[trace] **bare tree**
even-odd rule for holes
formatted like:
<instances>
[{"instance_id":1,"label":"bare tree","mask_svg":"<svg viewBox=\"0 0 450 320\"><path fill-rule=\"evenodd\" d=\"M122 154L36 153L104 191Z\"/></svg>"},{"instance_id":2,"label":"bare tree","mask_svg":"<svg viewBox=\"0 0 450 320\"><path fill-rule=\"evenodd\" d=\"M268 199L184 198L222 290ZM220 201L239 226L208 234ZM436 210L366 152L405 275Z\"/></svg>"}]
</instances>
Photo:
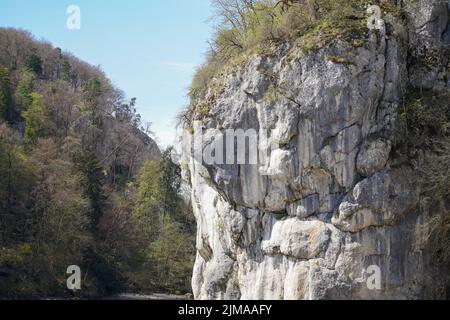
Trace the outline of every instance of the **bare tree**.
<instances>
[{"instance_id":1,"label":"bare tree","mask_svg":"<svg viewBox=\"0 0 450 320\"><path fill-rule=\"evenodd\" d=\"M306 6L309 12L309 14L310 18L313 22L317 20L317 13L314 0L281 0L276 3L275 7L279 6L280 5L282 6L282 10L285 11L289 10L290 7L296 3L298 3L302 6Z\"/></svg>"},{"instance_id":2,"label":"bare tree","mask_svg":"<svg viewBox=\"0 0 450 320\"><path fill-rule=\"evenodd\" d=\"M245 14L250 10L255 12L255 0L212 0L212 5L216 8L216 12L219 17L221 17L221 24L230 26L240 31L246 30L248 27L245 17Z\"/></svg>"}]
</instances>

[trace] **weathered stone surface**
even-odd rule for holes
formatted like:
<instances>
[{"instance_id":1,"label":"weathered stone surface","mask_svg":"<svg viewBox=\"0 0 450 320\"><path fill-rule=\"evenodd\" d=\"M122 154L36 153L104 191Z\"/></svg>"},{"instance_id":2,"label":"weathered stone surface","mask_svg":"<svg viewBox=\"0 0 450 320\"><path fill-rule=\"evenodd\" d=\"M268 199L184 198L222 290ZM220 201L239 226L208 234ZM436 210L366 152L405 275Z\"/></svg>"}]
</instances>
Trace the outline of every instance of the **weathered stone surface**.
<instances>
[{"instance_id":1,"label":"weathered stone surface","mask_svg":"<svg viewBox=\"0 0 450 320\"><path fill-rule=\"evenodd\" d=\"M308 260L316 258L325 253L330 238L331 232L324 223L317 221L301 221L297 219L290 219L283 221L274 224L271 234L270 239L262 242L262 249L265 254L270 255L281 254L285 256L292 257L301 260Z\"/></svg>"},{"instance_id":2,"label":"weathered stone surface","mask_svg":"<svg viewBox=\"0 0 450 320\"><path fill-rule=\"evenodd\" d=\"M412 179L412 173L409 169L400 171L382 172L362 181L356 185L352 192L344 199L339 208L337 216L333 218L333 224L343 231L357 232L372 226L378 226L391 225L401 220L407 214L416 207L419 201L420 194Z\"/></svg>"},{"instance_id":3,"label":"weathered stone surface","mask_svg":"<svg viewBox=\"0 0 450 320\"><path fill-rule=\"evenodd\" d=\"M382 170L386 165L389 159L390 151L391 153L392 144L382 139L377 139L379 140L369 142L362 147L358 156L357 161L357 169L359 174L365 177L367 177L373 174Z\"/></svg>"},{"instance_id":4,"label":"weathered stone surface","mask_svg":"<svg viewBox=\"0 0 450 320\"><path fill-rule=\"evenodd\" d=\"M446 44L445 32L448 27L449 14L448 13L448 1L439 1L420 0L416 1L405 1L406 10L410 16L409 23L409 42L410 54L415 58L409 69L411 84L417 88L436 89L441 89L447 85L444 76L446 73L441 70L448 67L439 63L441 51Z\"/></svg>"},{"instance_id":5,"label":"weathered stone surface","mask_svg":"<svg viewBox=\"0 0 450 320\"><path fill-rule=\"evenodd\" d=\"M254 56L244 65L223 79L224 90L216 97L211 110L213 117L204 121L205 128L216 128L214 117L221 117L224 128L266 130L270 133L268 144L275 141L280 145L271 153L269 163L254 165L206 165L189 159L184 175L191 180L194 211L198 224L197 247L198 251L193 278L194 295L198 299L410 299L445 297L445 283L438 277L447 271L433 259L433 241L441 241L442 208L433 207L421 198L421 188L408 164L395 162L391 157L398 111L407 85L436 90L450 89L445 77L448 58L442 53L448 37L448 9L442 1L434 0L405 1L409 25L389 31L389 37L383 33L371 33L366 44L360 48L352 48L340 41L332 47L296 56L293 48L283 47L272 57ZM381 289L373 290L368 285L370 266L379 266L381 274ZM269 99L271 82L268 74L275 75L286 89L274 99ZM431 52L438 52L438 64L427 69L419 58ZM330 54L351 55L353 64L338 64L329 60Z\"/></svg>"}]
</instances>

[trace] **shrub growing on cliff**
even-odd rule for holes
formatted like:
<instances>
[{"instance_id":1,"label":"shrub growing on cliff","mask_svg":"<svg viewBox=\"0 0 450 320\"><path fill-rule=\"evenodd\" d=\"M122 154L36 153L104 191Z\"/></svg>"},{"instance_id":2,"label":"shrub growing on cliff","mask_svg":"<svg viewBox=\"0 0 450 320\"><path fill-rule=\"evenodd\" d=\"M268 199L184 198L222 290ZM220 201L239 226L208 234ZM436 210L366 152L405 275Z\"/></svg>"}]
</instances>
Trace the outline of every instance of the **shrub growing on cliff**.
<instances>
[{"instance_id":1,"label":"shrub growing on cliff","mask_svg":"<svg viewBox=\"0 0 450 320\"><path fill-rule=\"evenodd\" d=\"M438 94L430 91L410 88L407 92L403 103L399 110L399 118L397 140L397 151L415 164L424 182L427 193L436 198L443 198L449 200L450 190L450 169L449 165L450 157L450 109L447 104L450 100L450 95L447 93Z\"/></svg>"},{"instance_id":2,"label":"shrub growing on cliff","mask_svg":"<svg viewBox=\"0 0 450 320\"><path fill-rule=\"evenodd\" d=\"M322 47L340 39L344 40L355 46L361 46L368 33L366 10L367 6L373 2L366 0L325 0L303 1L291 1L288 7L276 5L278 1L272 0L213 0L217 15L217 29L208 54L206 63L199 69L194 77L190 91L191 108L205 95L207 87L213 78L229 72L228 67L245 62L248 57L255 53L266 55L270 55L279 44L288 42L306 51ZM392 4L387 5L385 0L377 3L387 10L391 10Z\"/></svg>"},{"instance_id":3,"label":"shrub growing on cliff","mask_svg":"<svg viewBox=\"0 0 450 320\"><path fill-rule=\"evenodd\" d=\"M450 112L449 104L450 98L449 92L437 93L432 91L410 88L407 92L402 105L399 109L399 116L396 149L401 161L407 161L416 171L418 179L421 183L424 199L431 199L435 208L448 206L450 202ZM448 211L441 221L436 215L435 224L436 231L443 230L443 242L436 243L432 254L435 261L441 261L449 267L450 261L449 239L450 229L450 215ZM435 232L434 237L439 238Z\"/></svg>"},{"instance_id":4,"label":"shrub growing on cliff","mask_svg":"<svg viewBox=\"0 0 450 320\"><path fill-rule=\"evenodd\" d=\"M408 152L419 149L424 149L431 150L434 146L434 142L450 135L450 110L447 105L450 97L447 93L437 94L430 91L411 88L406 92L404 100L399 109L400 131L402 133L399 137L403 151Z\"/></svg>"}]
</instances>

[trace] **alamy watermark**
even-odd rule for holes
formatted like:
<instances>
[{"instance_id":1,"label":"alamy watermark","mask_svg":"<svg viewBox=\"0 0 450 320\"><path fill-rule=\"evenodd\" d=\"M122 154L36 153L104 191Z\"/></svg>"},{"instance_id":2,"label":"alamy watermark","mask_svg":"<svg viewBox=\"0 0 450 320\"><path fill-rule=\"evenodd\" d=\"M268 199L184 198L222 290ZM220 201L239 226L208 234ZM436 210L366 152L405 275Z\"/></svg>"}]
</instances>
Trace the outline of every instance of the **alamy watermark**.
<instances>
[{"instance_id":1,"label":"alamy watermark","mask_svg":"<svg viewBox=\"0 0 450 320\"><path fill-rule=\"evenodd\" d=\"M372 265L367 268L368 269L363 269L362 272L361 277L354 279L355 282L360 283L364 283L366 284L368 289L371 290L381 290L382 288L382 272L380 267L376 265Z\"/></svg>"},{"instance_id":2,"label":"alamy watermark","mask_svg":"<svg viewBox=\"0 0 450 320\"><path fill-rule=\"evenodd\" d=\"M280 150L282 145L279 139L273 137L277 137L277 130L255 129L228 129L224 130L214 129L203 129L202 121L195 121L193 126L194 132L189 132L189 130L185 130L182 136L181 143L184 153L188 158L202 164L211 165L258 165L260 175L272 175L269 165L271 156L275 150Z\"/></svg>"},{"instance_id":3,"label":"alamy watermark","mask_svg":"<svg viewBox=\"0 0 450 320\"><path fill-rule=\"evenodd\" d=\"M80 30L81 28L81 8L77 5L69 5L66 10L66 14L69 15L66 22L66 26L68 30Z\"/></svg>"},{"instance_id":4,"label":"alamy watermark","mask_svg":"<svg viewBox=\"0 0 450 320\"><path fill-rule=\"evenodd\" d=\"M376 5L370 5L367 10L367 12L370 16L368 18L367 22L367 26L369 30L384 30L385 26L385 24L382 18L382 12L380 7Z\"/></svg>"},{"instance_id":5,"label":"alamy watermark","mask_svg":"<svg viewBox=\"0 0 450 320\"><path fill-rule=\"evenodd\" d=\"M382 19L382 13L381 8L377 5L370 5L367 10L367 12L369 15L367 22L367 27L371 30L381 30L385 29L384 22ZM66 13L68 16L66 22L66 26L68 30L81 30L81 10L80 6L74 4L70 4L66 9Z\"/></svg>"},{"instance_id":6,"label":"alamy watermark","mask_svg":"<svg viewBox=\"0 0 450 320\"><path fill-rule=\"evenodd\" d=\"M80 267L76 265L72 265L67 268L67 274L69 274L70 275L66 281L67 289L73 291L81 290L81 269Z\"/></svg>"}]
</instances>

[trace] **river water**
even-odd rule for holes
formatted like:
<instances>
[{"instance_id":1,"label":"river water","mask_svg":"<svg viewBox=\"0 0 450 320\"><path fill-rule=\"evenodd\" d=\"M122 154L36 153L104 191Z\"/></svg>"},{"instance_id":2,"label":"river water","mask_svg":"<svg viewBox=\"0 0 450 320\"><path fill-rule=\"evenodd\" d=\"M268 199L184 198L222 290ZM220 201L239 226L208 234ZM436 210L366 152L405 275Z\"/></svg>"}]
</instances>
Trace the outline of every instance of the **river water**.
<instances>
[{"instance_id":1,"label":"river water","mask_svg":"<svg viewBox=\"0 0 450 320\"><path fill-rule=\"evenodd\" d=\"M129 294L120 294L104 299L105 300L189 300L189 296L179 295L157 294L148 295L130 294Z\"/></svg>"}]
</instances>

